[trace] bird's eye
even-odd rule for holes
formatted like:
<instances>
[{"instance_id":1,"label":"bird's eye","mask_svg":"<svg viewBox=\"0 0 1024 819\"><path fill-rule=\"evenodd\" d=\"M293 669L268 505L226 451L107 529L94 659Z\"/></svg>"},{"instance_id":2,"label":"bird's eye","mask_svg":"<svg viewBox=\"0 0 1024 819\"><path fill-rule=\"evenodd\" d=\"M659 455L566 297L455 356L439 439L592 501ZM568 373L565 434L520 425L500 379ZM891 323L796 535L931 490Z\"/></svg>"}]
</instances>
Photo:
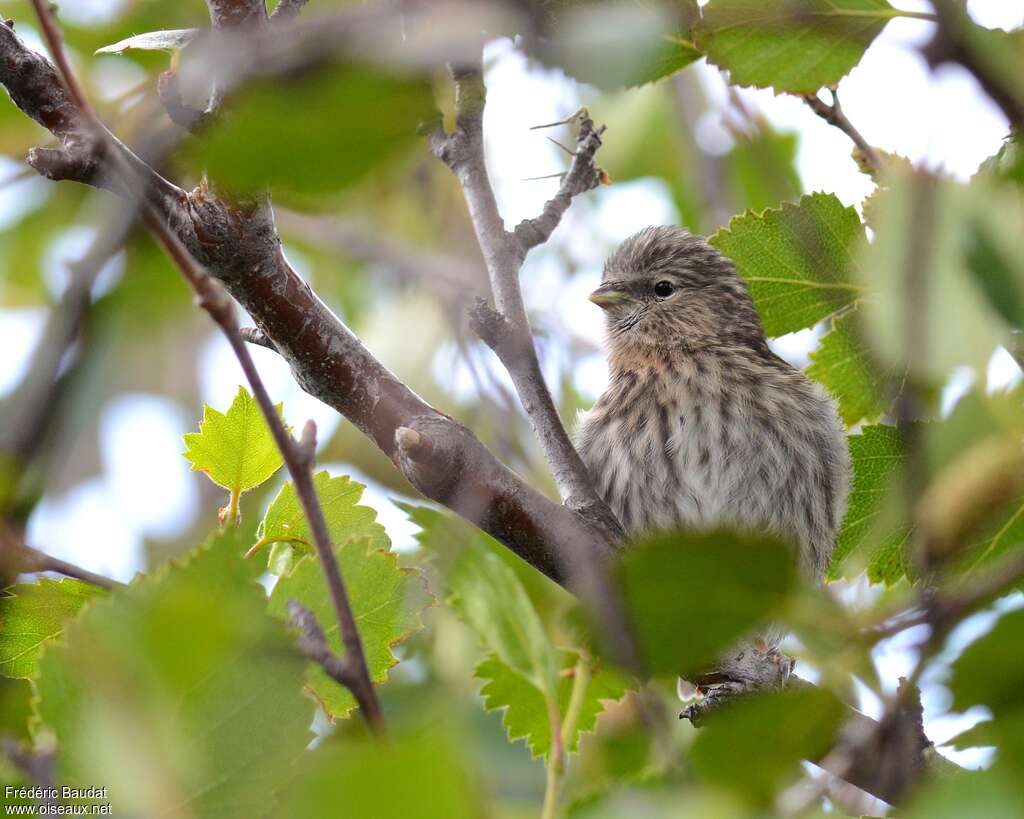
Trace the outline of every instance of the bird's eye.
<instances>
[{"instance_id":1,"label":"bird's eye","mask_svg":"<svg viewBox=\"0 0 1024 819\"><path fill-rule=\"evenodd\" d=\"M656 283L654 287L654 292L657 297L662 298L666 298L672 294L674 290L674 286L670 281L663 280Z\"/></svg>"}]
</instances>

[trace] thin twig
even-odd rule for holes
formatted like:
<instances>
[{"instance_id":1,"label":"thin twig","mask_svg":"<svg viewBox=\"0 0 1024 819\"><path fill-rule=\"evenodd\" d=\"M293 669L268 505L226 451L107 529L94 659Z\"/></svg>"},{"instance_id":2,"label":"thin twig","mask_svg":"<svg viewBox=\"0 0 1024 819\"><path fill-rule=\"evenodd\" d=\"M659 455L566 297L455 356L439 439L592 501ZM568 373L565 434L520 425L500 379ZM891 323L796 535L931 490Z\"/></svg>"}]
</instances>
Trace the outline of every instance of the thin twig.
<instances>
[{"instance_id":1,"label":"thin twig","mask_svg":"<svg viewBox=\"0 0 1024 819\"><path fill-rule=\"evenodd\" d=\"M123 583L88 570L69 562L49 555L24 543L14 542L5 537L4 544L14 556L14 567L16 571L29 573L50 571L108 590L113 590L127 587Z\"/></svg>"},{"instance_id":2,"label":"thin twig","mask_svg":"<svg viewBox=\"0 0 1024 819\"><path fill-rule=\"evenodd\" d=\"M831 105L824 102L815 94L808 94L803 96L804 101L815 114L831 125L839 129L851 139L858 149L871 170L871 175L876 176L884 170L885 163L881 155L875 147L870 144L854 126L844 112L840 104L838 96L834 89L829 89L832 97Z\"/></svg>"},{"instance_id":3,"label":"thin twig","mask_svg":"<svg viewBox=\"0 0 1024 819\"><path fill-rule=\"evenodd\" d=\"M308 0L278 0L277 4L270 16L271 22L276 23L289 21L297 17L304 6L307 4Z\"/></svg>"},{"instance_id":4,"label":"thin twig","mask_svg":"<svg viewBox=\"0 0 1024 819\"><path fill-rule=\"evenodd\" d=\"M167 226L150 201L140 199L140 209L145 223L195 292L199 304L223 331L240 364L280 451L310 526L316 549L322 565L346 650L357 673L351 689L368 724L375 729L381 728L381 710L367 669L365 657L342 577L332 548L326 523L312 482L311 459L306 448L297 445L285 428L262 381L240 332L233 304L221 285L203 270ZM137 181L131 165L122 154L120 144L106 138L107 132L96 116L66 59L61 35L47 0L32 0L45 38L70 95L99 143L103 145L122 178L130 184Z\"/></svg>"}]
</instances>

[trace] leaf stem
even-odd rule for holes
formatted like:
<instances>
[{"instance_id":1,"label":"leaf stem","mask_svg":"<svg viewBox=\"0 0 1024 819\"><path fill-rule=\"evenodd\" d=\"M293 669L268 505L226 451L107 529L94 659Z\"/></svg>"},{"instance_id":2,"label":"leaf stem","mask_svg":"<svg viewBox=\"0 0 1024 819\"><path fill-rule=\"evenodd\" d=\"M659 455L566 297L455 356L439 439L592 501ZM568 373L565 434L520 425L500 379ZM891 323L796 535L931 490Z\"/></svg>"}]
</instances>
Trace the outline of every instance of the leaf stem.
<instances>
[{"instance_id":1,"label":"leaf stem","mask_svg":"<svg viewBox=\"0 0 1024 819\"><path fill-rule=\"evenodd\" d=\"M235 527L239 522L239 506L241 491L240 487L233 487L230 491L229 503L226 508L224 520L222 524L222 528Z\"/></svg>"},{"instance_id":2,"label":"leaf stem","mask_svg":"<svg viewBox=\"0 0 1024 819\"><path fill-rule=\"evenodd\" d=\"M546 784L541 819L554 819L557 815L558 800L566 768L568 752L581 714L586 692L591 679L590 658L581 653L573 672L574 681L566 714L564 719L560 719L556 703L553 698L548 698L549 717L552 741L551 753L546 772Z\"/></svg>"},{"instance_id":3,"label":"leaf stem","mask_svg":"<svg viewBox=\"0 0 1024 819\"><path fill-rule=\"evenodd\" d=\"M574 670L574 682L566 715L562 725L562 744L567 753L570 748L572 737L574 736L582 709L585 697L591 678L591 660L586 654L581 653Z\"/></svg>"}]
</instances>

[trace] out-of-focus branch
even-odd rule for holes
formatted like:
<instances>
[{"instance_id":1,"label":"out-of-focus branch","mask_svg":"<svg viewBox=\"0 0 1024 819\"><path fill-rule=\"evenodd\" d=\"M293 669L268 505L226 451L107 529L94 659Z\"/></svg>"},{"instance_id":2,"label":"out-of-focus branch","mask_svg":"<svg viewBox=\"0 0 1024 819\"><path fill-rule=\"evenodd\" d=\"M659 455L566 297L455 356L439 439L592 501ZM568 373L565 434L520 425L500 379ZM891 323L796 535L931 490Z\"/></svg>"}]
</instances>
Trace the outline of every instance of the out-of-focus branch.
<instances>
[{"instance_id":1,"label":"out-of-focus branch","mask_svg":"<svg viewBox=\"0 0 1024 819\"><path fill-rule=\"evenodd\" d=\"M804 101L815 114L831 125L837 128L847 135L855 145L871 171L872 176L876 176L881 173L884 168L884 161L879 151L865 139L848 118L841 107L837 93L834 89L829 89L832 97L832 104L823 102L816 94L808 94L803 96Z\"/></svg>"},{"instance_id":2,"label":"out-of-focus branch","mask_svg":"<svg viewBox=\"0 0 1024 819\"><path fill-rule=\"evenodd\" d=\"M924 56L933 67L950 61L959 63L973 75L991 99L1000 107L1014 129L1024 129L1024 93L1019 77L1014 76L1009 65L1004 64L1004 55L992 52L991 41L984 41L976 35L985 31L973 23L967 13L964 3L956 0L931 0L937 22L935 36L923 49ZM1007 51L1012 47L1007 43Z\"/></svg>"},{"instance_id":3,"label":"out-of-focus branch","mask_svg":"<svg viewBox=\"0 0 1024 819\"><path fill-rule=\"evenodd\" d=\"M473 260L414 246L394 237L382 236L372 225L341 217L320 217L277 208L276 221L286 236L296 236L311 243L380 267L404 283L416 283L439 292L446 301L467 301L475 297L489 295L489 285L481 270Z\"/></svg>"}]
</instances>

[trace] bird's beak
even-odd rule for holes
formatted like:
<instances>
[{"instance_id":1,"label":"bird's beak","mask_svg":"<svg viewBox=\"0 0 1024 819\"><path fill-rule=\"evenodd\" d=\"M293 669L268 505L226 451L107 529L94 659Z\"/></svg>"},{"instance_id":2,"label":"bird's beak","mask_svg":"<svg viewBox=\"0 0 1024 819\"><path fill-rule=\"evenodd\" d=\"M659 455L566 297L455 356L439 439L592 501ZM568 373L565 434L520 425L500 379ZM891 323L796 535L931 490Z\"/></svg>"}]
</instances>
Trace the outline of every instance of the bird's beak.
<instances>
[{"instance_id":1,"label":"bird's beak","mask_svg":"<svg viewBox=\"0 0 1024 819\"><path fill-rule=\"evenodd\" d=\"M590 301L604 309L608 308L627 299L629 294L618 288L615 283L610 283L601 286L591 293L589 297Z\"/></svg>"}]
</instances>

